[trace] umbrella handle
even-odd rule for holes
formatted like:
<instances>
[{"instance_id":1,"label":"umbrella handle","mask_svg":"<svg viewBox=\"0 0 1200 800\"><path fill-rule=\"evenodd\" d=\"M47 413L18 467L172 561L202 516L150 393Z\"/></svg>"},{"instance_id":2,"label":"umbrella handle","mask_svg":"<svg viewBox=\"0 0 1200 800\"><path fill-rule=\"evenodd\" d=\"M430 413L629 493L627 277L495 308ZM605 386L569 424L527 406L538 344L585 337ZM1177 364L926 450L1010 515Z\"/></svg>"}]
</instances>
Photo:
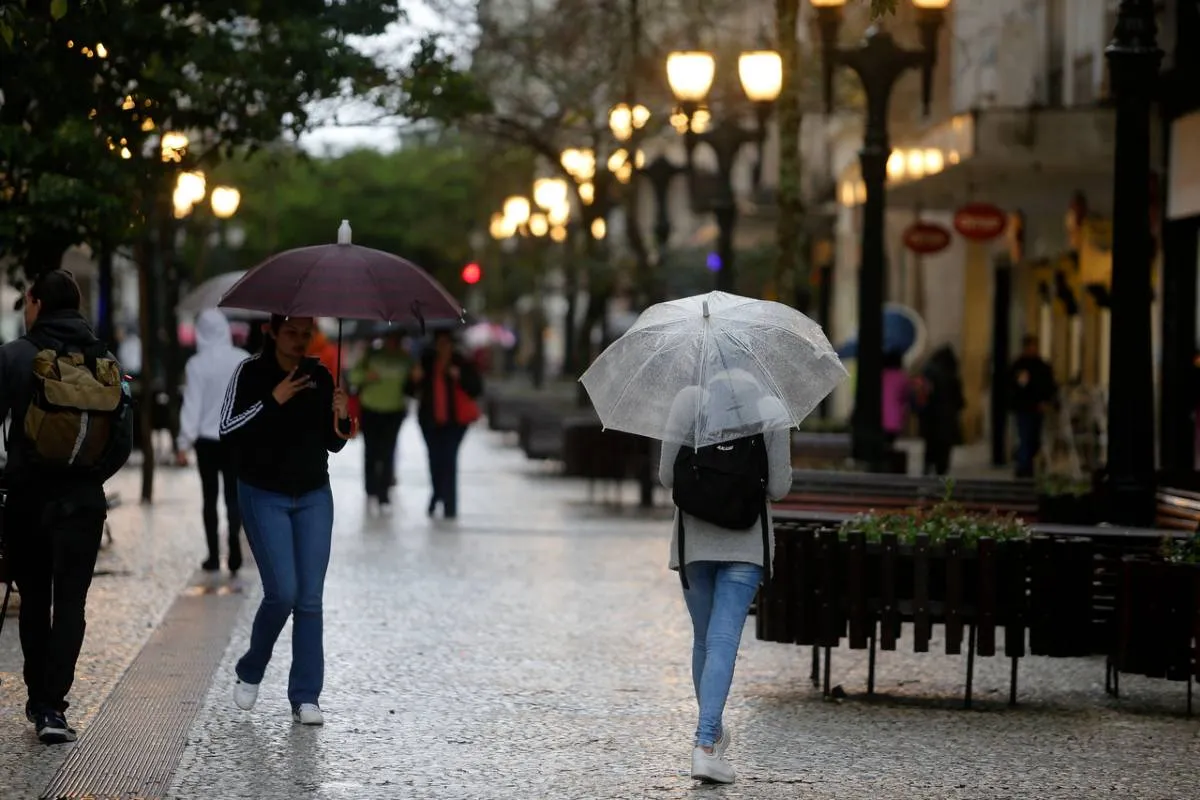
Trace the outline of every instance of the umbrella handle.
<instances>
[{"instance_id":1,"label":"umbrella handle","mask_svg":"<svg viewBox=\"0 0 1200 800\"><path fill-rule=\"evenodd\" d=\"M358 419L354 417L350 417L351 429L349 434L343 433L339 426L339 421L335 416L333 423L334 430L337 436L345 441L349 441L353 439L357 436L359 429L359 424Z\"/></svg>"}]
</instances>

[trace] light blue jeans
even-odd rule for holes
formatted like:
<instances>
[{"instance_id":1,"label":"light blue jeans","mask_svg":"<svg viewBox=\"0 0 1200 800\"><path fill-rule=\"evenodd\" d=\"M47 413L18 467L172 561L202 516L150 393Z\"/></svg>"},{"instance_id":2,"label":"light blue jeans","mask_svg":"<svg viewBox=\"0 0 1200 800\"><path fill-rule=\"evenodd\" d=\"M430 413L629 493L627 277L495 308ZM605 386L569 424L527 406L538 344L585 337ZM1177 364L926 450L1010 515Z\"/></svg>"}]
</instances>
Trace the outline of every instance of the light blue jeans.
<instances>
[{"instance_id":1,"label":"light blue jeans","mask_svg":"<svg viewBox=\"0 0 1200 800\"><path fill-rule=\"evenodd\" d=\"M288 697L293 709L304 703L317 703L323 686L323 587L330 555L333 518L333 500L329 486L296 497L258 489L239 481L238 488L243 521L263 585L263 598L254 620L248 652L236 664L237 677L245 683L257 684L261 682L278 638L289 617L293 618L292 661L289 677Z\"/></svg>"},{"instance_id":2,"label":"light blue jeans","mask_svg":"<svg viewBox=\"0 0 1200 800\"><path fill-rule=\"evenodd\" d=\"M684 597L693 625L692 676L699 708L696 742L697 746L711 746L721 737L723 713L732 681L737 654L750 605L755 596L763 575L762 567L749 563L700 561L686 564L689 588L684 591Z\"/></svg>"}]
</instances>

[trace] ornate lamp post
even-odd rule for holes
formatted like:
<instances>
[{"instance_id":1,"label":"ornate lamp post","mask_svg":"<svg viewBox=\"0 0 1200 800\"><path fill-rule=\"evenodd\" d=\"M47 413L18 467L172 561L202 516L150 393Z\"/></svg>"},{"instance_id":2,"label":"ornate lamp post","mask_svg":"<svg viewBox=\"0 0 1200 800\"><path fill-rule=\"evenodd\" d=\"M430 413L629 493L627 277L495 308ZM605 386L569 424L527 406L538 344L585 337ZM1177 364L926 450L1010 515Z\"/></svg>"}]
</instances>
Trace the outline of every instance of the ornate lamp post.
<instances>
[{"instance_id":1,"label":"ornate lamp post","mask_svg":"<svg viewBox=\"0 0 1200 800\"><path fill-rule=\"evenodd\" d=\"M1155 0L1121 0L1113 38L1106 51L1116 105L1112 263L1111 338L1106 481L1111 522L1133 525L1151 525L1154 517L1154 397L1151 339L1151 265L1153 257L1149 214L1150 113L1162 55L1156 41Z\"/></svg>"},{"instance_id":2,"label":"ornate lamp post","mask_svg":"<svg viewBox=\"0 0 1200 800\"><path fill-rule=\"evenodd\" d=\"M694 150L701 142L712 148L717 160L718 185L712 208L718 227L717 255L719 262L716 283L719 290L732 291L735 286L733 236L737 218L736 200L732 184L733 165L744 144L755 144L759 151L759 164L755 171L756 184L761 172L761 153L766 134L766 123L782 88L782 64L779 54L773 51L758 51L742 53L739 59L739 76L743 92L754 108L755 126L745 129L731 107L713 128L695 124L708 115L706 107L716 72L715 58L709 52L672 52L667 59L668 81L686 119L685 140L687 155L687 171L694 176Z\"/></svg>"},{"instance_id":3,"label":"ornate lamp post","mask_svg":"<svg viewBox=\"0 0 1200 800\"><path fill-rule=\"evenodd\" d=\"M821 33L824 91L827 110L832 112L834 68L845 65L859 76L866 96L867 114L863 147L860 153L861 171L866 188L864 209L859 286L858 374L856 379L853 430L853 457L875 471L883 467L885 444L882 428L883 309L885 270L884 245L884 220L887 165L891 151L887 121L891 92L897 80L910 68L922 71L922 97L924 108L928 112L937 53L937 36L950 0L911 0L918 11L922 49L911 50L898 46L889 33L872 26L862 44L852 48L838 47L837 40L846 0L810 0L817 11L817 22Z\"/></svg>"}]
</instances>

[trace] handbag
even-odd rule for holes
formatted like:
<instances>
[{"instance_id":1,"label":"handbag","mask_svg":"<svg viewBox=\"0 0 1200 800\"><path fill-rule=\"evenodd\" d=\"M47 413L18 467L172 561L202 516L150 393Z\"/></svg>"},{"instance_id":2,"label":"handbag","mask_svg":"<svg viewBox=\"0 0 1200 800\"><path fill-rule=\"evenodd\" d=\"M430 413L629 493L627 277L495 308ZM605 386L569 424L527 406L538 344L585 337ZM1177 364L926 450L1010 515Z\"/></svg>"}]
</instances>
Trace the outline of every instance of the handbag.
<instances>
[{"instance_id":1,"label":"handbag","mask_svg":"<svg viewBox=\"0 0 1200 800\"><path fill-rule=\"evenodd\" d=\"M481 413L478 405L457 382L454 389L455 419L460 425L469 425L480 418Z\"/></svg>"}]
</instances>

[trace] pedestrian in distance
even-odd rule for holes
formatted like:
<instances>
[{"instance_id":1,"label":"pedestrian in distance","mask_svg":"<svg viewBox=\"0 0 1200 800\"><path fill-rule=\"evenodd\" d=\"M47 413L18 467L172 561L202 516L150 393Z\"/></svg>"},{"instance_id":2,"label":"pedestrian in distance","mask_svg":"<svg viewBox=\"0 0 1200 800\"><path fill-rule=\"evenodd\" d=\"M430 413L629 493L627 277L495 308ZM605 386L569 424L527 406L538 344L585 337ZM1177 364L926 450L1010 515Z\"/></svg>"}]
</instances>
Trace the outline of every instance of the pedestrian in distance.
<instances>
[{"instance_id":1,"label":"pedestrian in distance","mask_svg":"<svg viewBox=\"0 0 1200 800\"><path fill-rule=\"evenodd\" d=\"M427 512L433 518L440 503L445 519L454 519L457 515L457 470L459 449L469 425L480 417L480 412L476 401L483 391L482 379L473 364L456 350L453 335L447 331L437 331L432 348L426 350L410 374L405 393L419 400L418 421L427 447L432 490Z\"/></svg>"},{"instance_id":2,"label":"pedestrian in distance","mask_svg":"<svg viewBox=\"0 0 1200 800\"><path fill-rule=\"evenodd\" d=\"M698 708L698 720L693 739L691 776L703 783L732 784L737 774L726 755L733 736L722 718L734 674L734 668L749 608L769 571L774 551L774 533L768 500L783 498L791 488L791 436L788 428L752 433L700 448L678 442L692 440L697 421L745 408L747 420L772 420L788 413L779 399L765 395L752 377L740 370L730 370L715 377L706 387L689 387L678 394L671 408L667 435L662 444L659 474L662 485L671 490L676 509L668 567L680 572L683 595L693 628L691 671Z\"/></svg>"},{"instance_id":3,"label":"pedestrian in distance","mask_svg":"<svg viewBox=\"0 0 1200 800\"><path fill-rule=\"evenodd\" d=\"M399 334L393 334L386 337L381 348L367 351L351 371L350 377L352 385L356 388L361 408L361 425L364 442L364 483L371 512L391 513L391 490L395 483L396 451L399 434L407 412L406 380L413 366Z\"/></svg>"},{"instance_id":4,"label":"pedestrian in distance","mask_svg":"<svg viewBox=\"0 0 1200 800\"><path fill-rule=\"evenodd\" d=\"M241 512L263 587L263 597L254 620L248 650L237 663L234 702L241 710L252 710L282 627L292 618L292 657L287 695L295 722L319 726L325 721L319 703L324 677L323 636L323 588L330 555L334 509L328 469L328 454L339 452L352 432L348 398L319 360L305 357L314 332L313 318L273 316L262 352L241 363L235 371L224 402L220 428L221 439L232 447Z\"/></svg>"},{"instance_id":5,"label":"pedestrian in distance","mask_svg":"<svg viewBox=\"0 0 1200 800\"><path fill-rule=\"evenodd\" d=\"M1026 334L1022 342L1022 352L1011 366L1009 384L1010 404L1015 417L1018 443L1016 462L1016 478L1033 478L1035 471L1035 462L1041 450L1046 415L1052 410L1057 396L1057 386L1051 366L1040 355L1038 337Z\"/></svg>"},{"instance_id":6,"label":"pedestrian in distance","mask_svg":"<svg viewBox=\"0 0 1200 800\"><path fill-rule=\"evenodd\" d=\"M189 359L185 368L185 380L180 418L180 431L177 441L177 460L180 466L188 466L187 453L194 448L203 496L203 517L208 555L201 567L205 572L214 573L220 570L218 499L223 484L226 512L228 551L227 565L232 578L237 576L243 562L241 547L241 517L238 501L237 481L228 443L222 442L220 435L221 412L230 382L239 365L250 356L247 352L234 346L229 322L219 309L205 309L198 317L196 325L197 353Z\"/></svg>"},{"instance_id":7,"label":"pedestrian in distance","mask_svg":"<svg viewBox=\"0 0 1200 800\"><path fill-rule=\"evenodd\" d=\"M946 476L949 472L953 448L963 440L961 415L965 402L958 360L949 345L938 348L930 357L921 372L913 381L911 393L912 403L917 417L920 435L924 442L924 475Z\"/></svg>"},{"instance_id":8,"label":"pedestrian in distance","mask_svg":"<svg viewBox=\"0 0 1200 800\"><path fill-rule=\"evenodd\" d=\"M107 512L104 483L126 463L134 444L130 391L118 364L81 315L81 291L69 271L51 270L38 275L23 297L26 335L0 348L0 420L11 413L11 426L6 432L7 461L4 473L7 495L3 528L11 575L21 594L19 624L28 699L24 710L42 743L53 744L75 741L77 732L67 722L68 697L84 638L86 602L101 543Z\"/></svg>"}]
</instances>

